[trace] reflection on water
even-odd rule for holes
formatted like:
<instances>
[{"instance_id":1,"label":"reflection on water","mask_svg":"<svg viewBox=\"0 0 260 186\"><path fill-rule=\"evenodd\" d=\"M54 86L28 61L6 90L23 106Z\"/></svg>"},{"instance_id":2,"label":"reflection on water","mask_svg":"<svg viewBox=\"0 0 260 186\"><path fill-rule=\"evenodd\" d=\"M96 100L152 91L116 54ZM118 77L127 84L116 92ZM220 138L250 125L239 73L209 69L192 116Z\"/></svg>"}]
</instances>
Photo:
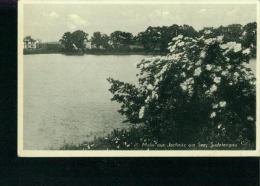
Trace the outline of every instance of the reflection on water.
<instances>
[{"instance_id":1,"label":"reflection on water","mask_svg":"<svg viewBox=\"0 0 260 186\"><path fill-rule=\"evenodd\" d=\"M110 101L112 94L108 91L109 85L106 78L110 77L133 83L137 81L135 74L137 73L136 64L145 57L140 55L120 56L105 55L105 56L86 55L82 56L66 56L58 54L45 54L41 55L28 55L24 56L24 149L35 149L39 150L50 149L57 149L65 144L78 144L84 141L93 139L94 136L101 136L116 128L126 127L130 124L122 123L125 118L120 115L117 111L121 105ZM255 72L255 61L250 64Z\"/></svg>"}]
</instances>

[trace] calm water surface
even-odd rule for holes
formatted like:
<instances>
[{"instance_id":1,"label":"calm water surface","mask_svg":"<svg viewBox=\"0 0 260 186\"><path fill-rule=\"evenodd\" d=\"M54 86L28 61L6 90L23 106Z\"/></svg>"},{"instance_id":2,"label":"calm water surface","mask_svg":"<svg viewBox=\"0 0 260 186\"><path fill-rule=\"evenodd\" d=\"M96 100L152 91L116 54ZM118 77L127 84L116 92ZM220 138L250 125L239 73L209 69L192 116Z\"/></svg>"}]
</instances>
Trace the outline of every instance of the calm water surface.
<instances>
[{"instance_id":1,"label":"calm water surface","mask_svg":"<svg viewBox=\"0 0 260 186\"><path fill-rule=\"evenodd\" d=\"M79 56L68 56L57 54L45 54L41 55L28 55L24 56L24 149L56 149L65 144L78 144L84 141L93 139L94 136L100 136L105 134L116 128L127 127L127 124L122 122L125 118L120 115L117 111L120 107L118 103L109 101L112 95L108 90L110 86L106 79L109 77L135 83L137 79L135 75L137 73L136 64L145 57L140 55L122 56L114 56L110 55L100 56L91 55Z\"/></svg>"},{"instance_id":2,"label":"calm water surface","mask_svg":"<svg viewBox=\"0 0 260 186\"><path fill-rule=\"evenodd\" d=\"M145 57L140 55L120 56L107 55L103 56L90 55L78 56L68 56L57 54L44 54L42 55L28 55L24 56L24 149L40 150L53 149L57 149L66 144L78 144L92 139L96 136L102 136L112 131L113 129L126 127L130 124L122 123L125 118L116 111L121 107L118 103L109 101L112 95L108 90L110 86L106 79L110 77L133 83L137 81L135 74L137 73L136 64ZM255 72L255 60L250 65Z\"/></svg>"}]
</instances>

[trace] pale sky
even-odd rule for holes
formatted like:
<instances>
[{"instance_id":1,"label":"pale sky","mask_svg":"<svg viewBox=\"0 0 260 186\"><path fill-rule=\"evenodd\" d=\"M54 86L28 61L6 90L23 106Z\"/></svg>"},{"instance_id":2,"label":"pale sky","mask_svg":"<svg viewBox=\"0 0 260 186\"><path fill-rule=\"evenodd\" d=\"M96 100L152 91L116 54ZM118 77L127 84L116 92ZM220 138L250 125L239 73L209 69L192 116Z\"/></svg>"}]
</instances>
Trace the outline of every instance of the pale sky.
<instances>
[{"instance_id":1,"label":"pale sky","mask_svg":"<svg viewBox=\"0 0 260 186\"><path fill-rule=\"evenodd\" d=\"M24 4L24 36L30 35L36 39L40 39L43 41L57 41L62 37L63 33L80 29L86 31L91 36L93 32L98 31L108 34L114 31L118 30L130 32L134 34L143 31L149 26L169 26L175 24L181 25L186 24L193 26L196 29L200 29L204 27L212 26L216 27L221 25L225 25L239 23L243 25L250 22L256 21L256 5L252 4L207 4L209 5L201 4L194 5L188 4L155 5L129 4L120 5L112 4L82 4L78 5L74 4Z\"/></svg>"}]
</instances>

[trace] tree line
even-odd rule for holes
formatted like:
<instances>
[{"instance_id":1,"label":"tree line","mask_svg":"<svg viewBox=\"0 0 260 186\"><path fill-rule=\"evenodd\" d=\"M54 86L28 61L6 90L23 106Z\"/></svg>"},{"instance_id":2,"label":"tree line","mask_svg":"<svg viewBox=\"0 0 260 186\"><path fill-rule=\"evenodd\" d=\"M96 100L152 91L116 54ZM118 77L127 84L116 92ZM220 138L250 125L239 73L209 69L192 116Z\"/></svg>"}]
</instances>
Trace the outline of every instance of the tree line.
<instances>
[{"instance_id":1,"label":"tree line","mask_svg":"<svg viewBox=\"0 0 260 186\"><path fill-rule=\"evenodd\" d=\"M172 38L182 34L185 37L189 37L194 38L202 36L205 30L211 31L212 36L220 35L224 35L224 41L227 42L232 41L242 43L242 45L246 47L250 47L252 51L252 56L253 54L255 58L256 48L256 22L252 22L245 25L237 24L233 24L226 26L221 26L216 28L212 27L206 27L198 31L191 26L187 25L179 25L175 24L171 26L167 26L155 27L149 26L146 30L135 35L129 32L119 31L115 31L108 35L99 31L93 33L93 35L89 38L89 34L83 30L79 30L72 32L65 32L60 40L64 52L85 51L87 45L89 44L92 46L87 48L91 48L91 50L111 50L124 51L137 50L147 52L153 52L157 51L163 53L168 53L168 44Z\"/></svg>"}]
</instances>

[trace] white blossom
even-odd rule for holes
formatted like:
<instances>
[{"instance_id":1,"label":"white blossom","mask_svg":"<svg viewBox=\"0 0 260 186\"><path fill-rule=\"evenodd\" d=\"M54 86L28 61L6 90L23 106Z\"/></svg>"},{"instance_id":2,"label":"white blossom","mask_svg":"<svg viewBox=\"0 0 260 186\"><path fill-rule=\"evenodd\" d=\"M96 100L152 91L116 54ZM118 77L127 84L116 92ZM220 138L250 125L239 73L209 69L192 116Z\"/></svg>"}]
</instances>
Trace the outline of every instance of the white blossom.
<instances>
[{"instance_id":1,"label":"white blossom","mask_svg":"<svg viewBox=\"0 0 260 186\"><path fill-rule=\"evenodd\" d=\"M228 63L230 60L230 58L229 57L225 57L225 59Z\"/></svg>"},{"instance_id":2,"label":"white blossom","mask_svg":"<svg viewBox=\"0 0 260 186\"><path fill-rule=\"evenodd\" d=\"M216 117L216 113L214 112L212 112L210 116L210 118L212 118Z\"/></svg>"},{"instance_id":3,"label":"white blossom","mask_svg":"<svg viewBox=\"0 0 260 186\"><path fill-rule=\"evenodd\" d=\"M215 39L211 38L208 38L210 39L206 39L205 42L204 40L205 44L209 45L215 42Z\"/></svg>"},{"instance_id":4,"label":"white blossom","mask_svg":"<svg viewBox=\"0 0 260 186\"><path fill-rule=\"evenodd\" d=\"M250 83L250 85L256 85L256 81L252 80L248 83Z\"/></svg>"},{"instance_id":5,"label":"white blossom","mask_svg":"<svg viewBox=\"0 0 260 186\"><path fill-rule=\"evenodd\" d=\"M150 100L151 99L149 95L145 100L145 103L148 103Z\"/></svg>"},{"instance_id":6,"label":"white blossom","mask_svg":"<svg viewBox=\"0 0 260 186\"><path fill-rule=\"evenodd\" d=\"M224 36L217 36L217 41L220 42L223 40Z\"/></svg>"},{"instance_id":7,"label":"white blossom","mask_svg":"<svg viewBox=\"0 0 260 186\"><path fill-rule=\"evenodd\" d=\"M228 42L228 43L220 45L221 48L226 50L226 52L225 53L229 51L234 51L235 53L241 51L242 49L242 47L240 43L232 42Z\"/></svg>"},{"instance_id":8,"label":"white blossom","mask_svg":"<svg viewBox=\"0 0 260 186\"><path fill-rule=\"evenodd\" d=\"M183 41L179 43L178 44L179 47L184 46L185 43Z\"/></svg>"},{"instance_id":9,"label":"white blossom","mask_svg":"<svg viewBox=\"0 0 260 186\"><path fill-rule=\"evenodd\" d=\"M213 81L217 84L219 84L221 81L221 77L215 77Z\"/></svg>"},{"instance_id":10,"label":"white blossom","mask_svg":"<svg viewBox=\"0 0 260 186\"><path fill-rule=\"evenodd\" d=\"M147 87L148 90L152 90L153 88L153 87L150 83Z\"/></svg>"},{"instance_id":11,"label":"white blossom","mask_svg":"<svg viewBox=\"0 0 260 186\"><path fill-rule=\"evenodd\" d=\"M231 69L231 65L227 65L227 69Z\"/></svg>"},{"instance_id":12,"label":"white blossom","mask_svg":"<svg viewBox=\"0 0 260 186\"><path fill-rule=\"evenodd\" d=\"M224 107L226 106L226 101L220 101L219 104L219 106L223 108Z\"/></svg>"},{"instance_id":13,"label":"white blossom","mask_svg":"<svg viewBox=\"0 0 260 186\"><path fill-rule=\"evenodd\" d=\"M206 66L206 70L210 71L212 69L212 65L208 64Z\"/></svg>"},{"instance_id":14,"label":"white blossom","mask_svg":"<svg viewBox=\"0 0 260 186\"><path fill-rule=\"evenodd\" d=\"M206 30L205 29L204 34L211 34L213 32L210 30Z\"/></svg>"},{"instance_id":15,"label":"white blossom","mask_svg":"<svg viewBox=\"0 0 260 186\"><path fill-rule=\"evenodd\" d=\"M199 76L201 73L202 72L200 67L196 68L194 72L194 76Z\"/></svg>"},{"instance_id":16,"label":"white blossom","mask_svg":"<svg viewBox=\"0 0 260 186\"><path fill-rule=\"evenodd\" d=\"M212 107L213 109L217 109L218 108L218 104L213 104Z\"/></svg>"},{"instance_id":17,"label":"white blossom","mask_svg":"<svg viewBox=\"0 0 260 186\"><path fill-rule=\"evenodd\" d=\"M206 52L205 51L201 51L200 56L200 58L205 58L206 56Z\"/></svg>"},{"instance_id":18,"label":"white blossom","mask_svg":"<svg viewBox=\"0 0 260 186\"><path fill-rule=\"evenodd\" d=\"M173 38L172 41L178 40L183 38L183 35L178 35L178 36Z\"/></svg>"},{"instance_id":19,"label":"white blossom","mask_svg":"<svg viewBox=\"0 0 260 186\"><path fill-rule=\"evenodd\" d=\"M212 93L216 91L217 91L217 86L214 84L213 84L210 89L211 94Z\"/></svg>"},{"instance_id":20,"label":"white blossom","mask_svg":"<svg viewBox=\"0 0 260 186\"><path fill-rule=\"evenodd\" d=\"M242 62L241 64L244 68L245 66L246 68L247 64L246 62ZM246 69L243 68L242 71L246 72Z\"/></svg>"},{"instance_id":21,"label":"white blossom","mask_svg":"<svg viewBox=\"0 0 260 186\"><path fill-rule=\"evenodd\" d=\"M228 72L229 71L225 70L221 72L222 77L223 76L227 76Z\"/></svg>"},{"instance_id":22,"label":"white blossom","mask_svg":"<svg viewBox=\"0 0 260 186\"><path fill-rule=\"evenodd\" d=\"M143 118L144 114L145 108L146 107L142 106L139 112L139 117L140 119Z\"/></svg>"},{"instance_id":23,"label":"white blossom","mask_svg":"<svg viewBox=\"0 0 260 186\"><path fill-rule=\"evenodd\" d=\"M174 44L173 46L169 46L168 48L170 51L171 52L175 51L176 47Z\"/></svg>"},{"instance_id":24,"label":"white blossom","mask_svg":"<svg viewBox=\"0 0 260 186\"><path fill-rule=\"evenodd\" d=\"M179 53L171 55L171 59L176 60L178 60L176 61L180 60L183 55L183 53Z\"/></svg>"},{"instance_id":25,"label":"white blossom","mask_svg":"<svg viewBox=\"0 0 260 186\"><path fill-rule=\"evenodd\" d=\"M216 72L220 72L222 70L221 66L217 66L215 69Z\"/></svg>"},{"instance_id":26,"label":"white blossom","mask_svg":"<svg viewBox=\"0 0 260 186\"><path fill-rule=\"evenodd\" d=\"M182 83L181 82L180 86L184 92L185 91L188 89L188 88L186 84Z\"/></svg>"},{"instance_id":27,"label":"white blossom","mask_svg":"<svg viewBox=\"0 0 260 186\"><path fill-rule=\"evenodd\" d=\"M168 68L167 65L162 66L164 67L154 76L157 78L161 77L167 69Z\"/></svg>"},{"instance_id":28,"label":"white blossom","mask_svg":"<svg viewBox=\"0 0 260 186\"><path fill-rule=\"evenodd\" d=\"M199 60L194 64L198 66L202 64L202 60Z\"/></svg>"},{"instance_id":29,"label":"white blossom","mask_svg":"<svg viewBox=\"0 0 260 186\"><path fill-rule=\"evenodd\" d=\"M152 91L152 93L151 98L154 99L158 99L158 94L154 91Z\"/></svg>"},{"instance_id":30,"label":"white blossom","mask_svg":"<svg viewBox=\"0 0 260 186\"><path fill-rule=\"evenodd\" d=\"M188 80L187 78L185 82L188 84L194 84L194 79L192 78L188 78Z\"/></svg>"},{"instance_id":31,"label":"white blossom","mask_svg":"<svg viewBox=\"0 0 260 186\"><path fill-rule=\"evenodd\" d=\"M181 75L181 77L186 77L186 73L184 72L182 72Z\"/></svg>"},{"instance_id":32,"label":"white blossom","mask_svg":"<svg viewBox=\"0 0 260 186\"><path fill-rule=\"evenodd\" d=\"M242 53L248 55L252 52L251 51L250 48L246 48L248 49L243 50Z\"/></svg>"},{"instance_id":33,"label":"white blossom","mask_svg":"<svg viewBox=\"0 0 260 186\"><path fill-rule=\"evenodd\" d=\"M248 116L247 119L249 121L253 121L255 119L251 116Z\"/></svg>"},{"instance_id":34,"label":"white blossom","mask_svg":"<svg viewBox=\"0 0 260 186\"><path fill-rule=\"evenodd\" d=\"M240 43L238 44L236 44L234 48L234 52L238 52L241 51L242 48Z\"/></svg>"},{"instance_id":35,"label":"white blossom","mask_svg":"<svg viewBox=\"0 0 260 186\"><path fill-rule=\"evenodd\" d=\"M217 91L217 87L214 83L210 88L209 90L205 91L205 93L207 96L211 96L213 93Z\"/></svg>"},{"instance_id":36,"label":"white blossom","mask_svg":"<svg viewBox=\"0 0 260 186\"><path fill-rule=\"evenodd\" d=\"M222 125L221 122L217 127L219 130L222 126Z\"/></svg>"},{"instance_id":37,"label":"white blossom","mask_svg":"<svg viewBox=\"0 0 260 186\"><path fill-rule=\"evenodd\" d=\"M188 90L190 94L191 92L192 86L194 83L194 79L193 78L189 78L187 79L183 82L180 84L180 88L181 87L183 91L187 91Z\"/></svg>"},{"instance_id":38,"label":"white blossom","mask_svg":"<svg viewBox=\"0 0 260 186\"><path fill-rule=\"evenodd\" d=\"M235 72L234 75L235 78L238 78L239 76L238 72Z\"/></svg>"}]
</instances>

